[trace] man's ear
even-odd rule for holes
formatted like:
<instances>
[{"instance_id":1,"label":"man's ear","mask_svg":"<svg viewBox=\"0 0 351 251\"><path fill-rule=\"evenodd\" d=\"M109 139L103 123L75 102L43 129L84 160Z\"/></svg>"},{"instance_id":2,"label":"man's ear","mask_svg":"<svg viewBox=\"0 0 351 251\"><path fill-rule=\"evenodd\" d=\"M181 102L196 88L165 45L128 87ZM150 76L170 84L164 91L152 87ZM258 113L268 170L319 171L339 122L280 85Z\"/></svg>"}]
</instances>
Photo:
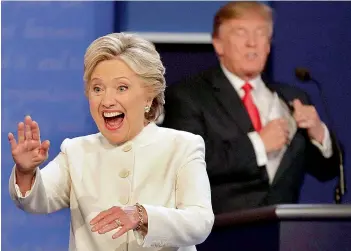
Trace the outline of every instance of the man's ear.
<instances>
[{"instance_id":1,"label":"man's ear","mask_svg":"<svg viewBox=\"0 0 351 251\"><path fill-rule=\"evenodd\" d=\"M222 56L223 54L223 45L221 40L217 37L213 37L212 39L212 43L217 54L217 55Z\"/></svg>"}]
</instances>

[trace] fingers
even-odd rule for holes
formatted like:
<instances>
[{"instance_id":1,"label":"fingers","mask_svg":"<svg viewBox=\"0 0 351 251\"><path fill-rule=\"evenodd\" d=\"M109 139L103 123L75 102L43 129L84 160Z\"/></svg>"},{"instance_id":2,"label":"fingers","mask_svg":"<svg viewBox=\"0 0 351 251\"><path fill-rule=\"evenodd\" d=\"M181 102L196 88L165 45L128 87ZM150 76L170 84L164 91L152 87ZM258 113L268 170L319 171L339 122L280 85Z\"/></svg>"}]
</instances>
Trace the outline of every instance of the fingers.
<instances>
[{"instance_id":1,"label":"fingers","mask_svg":"<svg viewBox=\"0 0 351 251\"><path fill-rule=\"evenodd\" d=\"M40 132L38 124L36 121L32 121L31 126L32 139L34 140L38 140L39 142L40 138Z\"/></svg>"},{"instance_id":2,"label":"fingers","mask_svg":"<svg viewBox=\"0 0 351 251\"><path fill-rule=\"evenodd\" d=\"M99 230L98 231L99 234L103 234L111 231L115 229L119 230L118 231L122 228L123 228L123 224L122 223L118 223L117 220L115 220L111 222L103 227Z\"/></svg>"},{"instance_id":3,"label":"fingers","mask_svg":"<svg viewBox=\"0 0 351 251\"><path fill-rule=\"evenodd\" d=\"M292 103L294 110L298 110L304 106L300 100L298 99L294 99Z\"/></svg>"},{"instance_id":4,"label":"fingers","mask_svg":"<svg viewBox=\"0 0 351 251\"><path fill-rule=\"evenodd\" d=\"M299 128L304 128L306 129L311 128L317 125L320 121L318 114L314 106L306 106L304 107L298 111L295 111L293 115L294 118Z\"/></svg>"},{"instance_id":5,"label":"fingers","mask_svg":"<svg viewBox=\"0 0 351 251\"><path fill-rule=\"evenodd\" d=\"M25 140L32 140L32 139L36 140L40 140L39 126L38 125L35 121L33 121L31 117L27 115L24 120L24 124L23 122L20 122L18 125L18 144L20 144L24 143Z\"/></svg>"},{"instance_id":6,"label":"fingers","mask_svg":"<svg viewBox=\"0 0 351 251\"><path fill-rule=\"evenodd\" d=\"M99 231L100 234L100 230L106 227L111 223L112 223L116 220L117 220L116 216L113 214L109 214L111 215L106 215L106 216L96 223L96 224L92 229L93 232ZM112 224L115 225L117 224Z\"/></svg>"},{"instance_id":7,"label":"fingers","mask_svg":"<svg viewBox=\"0 0 351 251\"><path fill-rule=\"evenodd\" d=\"M48 153L50 146L50 141L48 140L44 140L46 141L42 142L40 149L40 154L44 156L47 156L48 154Z\"/></svg>"},{"instance_id":8,"label":"fingers","mask_svg":"<svg viewBox=\"0 0 351 251\"><path fill-rule=\"evenodd\" d=\"M130 221L128 221L128 218L125 213L121 208L117 207L113 207L109 209L100 213L94 218L90 221L90 225L94 225L92 229L90 230L93 232L98 232L99 234L103 234L111 231L117 229L117 231L111 238L115 239L127 232L128 230L132 229Z\"/></svg>"},{"instance_id":9,"label":"fingers","mask_svg":"<svg viewBox=\"0 0 351 251\"><path fill-rule=\"evenodd\" d=\"M17 143L15 138L13 134L11 133L8 134L8 139L10 143L11 148L12 152L17 146Z\"/></svg>"},{"instance_id":10,"label":"fingers","mask_svg":"<svg viewBox=\"0 0 351 251\"><path fill-rule=\"evenodd\" d=\"M25 119L24 126L25 124L25 139L28 140L32 140L32 132L31 128L32 120L30 116L26 116Z\"/></svg>"},{"instance_id":11,"label":"fingers","mask_svg":"<svg viewBox=\"0 0 351 251\"><path fill-rule=\"evenodd\" d=\"M115 239L121 236L128 231L128 229L124 227L120 228L119 228L116 233L111 237L114 239Z\"/></svg>"},{"instance_id":12,"label":"fingers","mask_svg":"<svg viewBox=\"0 0 351 251\"><path fill-rule=\"evenodd\" d=\"M20 122L18 125L18 144L20 144L24 143L25 137L25 131L24 133L25 127L23 122Z\"/></svg>"},{"instance_id":13,"label":"fingers","mask_svg":"<svg viewBox=\"0 0 351 251\"><path fill-rule=\"evenodd\" d=\"M90 225L94 225L96 224L107 216L111 214L112 212L109 210L111 209L107 210L101 212L95 217L90 221Z\"/></svg>"},{"instance_id":14,"label":"fingers","mask_svg":"<svg viewBox=\"0 0 351 251\"><path fill-rule=\"evenodd\" d=\"M93 233L94 232L98 231L101 234L105 233L114 229L116 229L123 226L123 224L118 217L118 215L114 214L110 214L97 223L92 229Z\"/></svg>"}]
</instances>

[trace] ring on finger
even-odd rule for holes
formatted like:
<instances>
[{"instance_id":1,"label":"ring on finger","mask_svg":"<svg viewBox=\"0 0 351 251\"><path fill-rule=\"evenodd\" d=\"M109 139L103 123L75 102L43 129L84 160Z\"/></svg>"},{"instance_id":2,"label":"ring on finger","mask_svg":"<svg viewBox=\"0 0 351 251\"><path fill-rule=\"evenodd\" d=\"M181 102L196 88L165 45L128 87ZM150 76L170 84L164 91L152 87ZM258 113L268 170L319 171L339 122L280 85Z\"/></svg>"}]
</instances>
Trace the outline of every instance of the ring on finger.
<instances>
[{"instance_id":1,"label":"ring on finger","mask_svg":"<svg viewBox=\"0 0 351 251\"><path fill-rule=\"evenodd\" d=\"M115 221L117 225L117 228L123 226L123 223L118 219L115 220Z\"/></svg>"}]
</instances>

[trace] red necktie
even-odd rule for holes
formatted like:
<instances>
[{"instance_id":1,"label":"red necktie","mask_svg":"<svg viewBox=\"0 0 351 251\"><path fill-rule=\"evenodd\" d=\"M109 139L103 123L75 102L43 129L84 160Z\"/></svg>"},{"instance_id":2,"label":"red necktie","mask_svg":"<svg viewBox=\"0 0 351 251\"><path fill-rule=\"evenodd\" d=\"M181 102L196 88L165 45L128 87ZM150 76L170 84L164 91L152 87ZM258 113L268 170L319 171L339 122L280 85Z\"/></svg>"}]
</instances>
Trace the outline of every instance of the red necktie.
<instances>
[{"instance_id":1,"label":"red necktie","mask_svg":"<svg viewBox=\"0 0 351 251\"><path fill-rule=\"evenodd\" d=\"M252 87L249 83L245 83L245 84L242 88L245 92L245 94L242 100L246 108L253 125L256 131L260 131L262 126L261 127L261 122L259 113L257 108L253 101L251 93Z\"/></svg>"}]
</instances>

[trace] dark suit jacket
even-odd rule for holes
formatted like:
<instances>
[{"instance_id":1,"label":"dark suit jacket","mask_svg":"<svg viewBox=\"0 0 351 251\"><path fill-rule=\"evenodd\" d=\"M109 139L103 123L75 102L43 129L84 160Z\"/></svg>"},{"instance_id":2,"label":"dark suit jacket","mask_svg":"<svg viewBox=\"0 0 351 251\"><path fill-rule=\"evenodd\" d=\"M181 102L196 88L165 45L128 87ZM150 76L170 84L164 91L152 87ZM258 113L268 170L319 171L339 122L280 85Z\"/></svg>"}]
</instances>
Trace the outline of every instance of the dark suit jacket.
<instances>
[{"instance_id":1,"label":"dark suit jacket","mask_svg":"<svg viewBox=\"0 0 351 251\"><path fill-rule=\"evenodd\" d=\"M298 129L288 148L281 162L272 184L270 185L265 167L258 167L252 143L246 134L254 130L251 121L241 100L236 91L224 74L219 66L179 83L171 85L166 89L165 118L163 126L186 131L201 135L204 139L206 144L206 155L207 169L211 184L213 209L216 214L236 210L275 204L290 203L297 203L306 171L321 181L327 181L337 176L339 161L335 146L335 139L332 138L334 155L330 158L325 160L318 148L313 145L304 129ZM288 85L278 84L271 84L264 80L268 88L277 93L287 103L298 97L303 104L310 104L308 96L301 90Z\"/></svg>"}]
</instances>

